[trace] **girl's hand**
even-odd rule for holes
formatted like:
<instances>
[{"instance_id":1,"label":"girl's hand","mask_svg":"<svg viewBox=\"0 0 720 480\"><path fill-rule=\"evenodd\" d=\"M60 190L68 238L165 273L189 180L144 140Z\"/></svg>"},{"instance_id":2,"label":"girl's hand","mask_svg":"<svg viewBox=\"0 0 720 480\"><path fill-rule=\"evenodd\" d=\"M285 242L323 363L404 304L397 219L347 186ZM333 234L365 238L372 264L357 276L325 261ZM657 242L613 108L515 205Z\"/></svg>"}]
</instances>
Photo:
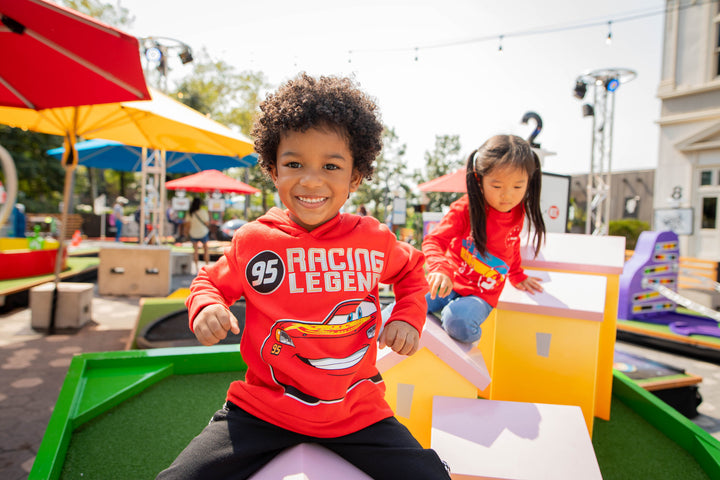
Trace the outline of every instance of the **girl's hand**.
<instances>
[{"instance_id":1,"label":"girl's hand","mask_svg":"<svg viewBox=\"0 0 720 480\"><path fill-rule=\"evenodd\" d=\"M380 348L388 346L397 353L403 355L412 355L419 349L419 332L411 325L406 322L398 320L387 323L380 335L378 339Z\"/></svg>"},{"instance_id":2,"label":"girl's hand","mask_svg":"<svg viewBox=\"0 0 720 480\"><path fill-rule=\"evenodd\" d=\"M429 291L431 300L437 297L445 297L451 293L453 285L452 279L448 276L439 272L429 273L427 279L430 289Z\"/></svg>"},{"instance_id":3,"label":"girl's hand","mask_svg":"<svg viewBox=\"0 0 720 480\"><path fill-rule=\"evenodd\" d=\"M213 345L226 338L228 331L232 331L235 335L240 333L238 321L234 315L226 308L222 305L218 304L214 304L206 307L201 310L195 318L193 322L193 330L196 337L202 345L208 346Z\"/></svg>"},{"instance_id":4,"label":"girl's hand","mask_svg":"<svg viewBox=\"0 0 720 480\"><path fill-rule=\"evenodd\" d=\"M524 280L514 285L518 290L525 291L533 295L535 291L540 292L544 291L540 283L542 279L537 277L529 277Z\"/></svg>"}]
</instances>

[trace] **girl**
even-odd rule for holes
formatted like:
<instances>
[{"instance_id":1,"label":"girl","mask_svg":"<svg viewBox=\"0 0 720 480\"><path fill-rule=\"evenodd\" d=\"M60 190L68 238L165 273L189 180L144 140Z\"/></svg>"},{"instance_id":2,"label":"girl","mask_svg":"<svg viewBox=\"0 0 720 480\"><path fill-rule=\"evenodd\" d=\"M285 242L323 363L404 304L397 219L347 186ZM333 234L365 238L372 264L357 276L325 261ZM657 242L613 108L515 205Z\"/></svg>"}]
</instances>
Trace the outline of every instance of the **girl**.
<instances>
[{"instance_id":1,"label":"girl","mask_svg":"<svg viewBox=\"0 0 720 480\"><path fill-rule=\"evenodd\" d=\"M545 227L540 208L541 170L539 159L527 142L516 136L497 134L468 156L466 173L467 194L452 204L449 212L424 240L422 246L426 261L430 291L427 296L428 312L440 312L442 325L449 335L459 341L469 343L477 342L481 336L481 325L495 306L507 277L516 288L530 293L543 291L538 278L525 276L520 264L520 236L526 214L533 232L536 256L545 235Z\"/></svg>"}]
</instances>

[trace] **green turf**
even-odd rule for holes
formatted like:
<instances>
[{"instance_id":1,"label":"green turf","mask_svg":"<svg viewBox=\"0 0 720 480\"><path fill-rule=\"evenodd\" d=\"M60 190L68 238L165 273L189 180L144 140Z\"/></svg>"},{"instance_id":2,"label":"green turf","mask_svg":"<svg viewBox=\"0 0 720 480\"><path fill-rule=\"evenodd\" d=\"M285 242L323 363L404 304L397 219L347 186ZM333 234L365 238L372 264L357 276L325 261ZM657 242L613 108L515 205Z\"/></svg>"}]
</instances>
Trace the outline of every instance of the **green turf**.
<instances>
[{"instance_id":1,"label":"green turf","mask_svg":"<svg viewBox=\"0 0 720 480\"><path fill-rule=\"evenodd\" d=\"M185 300L173 298L145 298L142 302L136 327L133 333L133 340L130 349L138 349L136 339L145 326L165 315L185 308Z\"/></svg>"},{"instance_id":2,"label":"green turf","mask_svg":"<svg viewBox=\"0 0 720 480\"><path fill-rule=\"evenodd\" d=\"M675 480L710 480L708 476L690 454L652 426L621 401L613 397L611 408L611 420L607 421L596 418L594 422L593 444L601 471L604 480L633 480L652 479Z\"/></svg>"},{"instance_id":3,"label":"green turf","mask_svg":"<svg viewBox=\"0 0 720 480\"><path fill-rule=\"evenodd\" d=\"M197 375L177 375L169 377L85 424L73 432L71 441L64 463L60 479L94 479L131 480L154 479L158 472L167 467L182 450L207 424L215 411L221 408L230 382L242 377L243 372L225 372Z\"/></svg>"},{"instance_id":4,"label":"green turf","mask_svg":"<svg viewBox=\"0 0 720 480\"><path fill-rule=\"evenodd\" d=\"M97 479L132 480L153 479L159 471L166 467L189 442L205 426L212 415L222 404L228 385L243 374L237 372L179 375L172 376L74 430L60 479ZM709 480L708 476L688 453L644 420L621 401L613 397L611 422L595 419L593 444L604 480L645 479L682 480Z\"/></svg>"},{"instance_id":5,"label":"green turf","mask_svg":"<svg viewBox=\"0 0 720 480\"><path fill-rule=\"evenodd\" d=\"M668 325L662 324L656 324L630 320L618 320L617 323L620 328L624 325L645 330L651 335L654 333L661 333L675 336L681 339L687 337L675 333L671 331ZM694 340L700 340L718 345L720 348L720 338L703 335L693 335L690 337Z\"/></svg>"}]
</instances>

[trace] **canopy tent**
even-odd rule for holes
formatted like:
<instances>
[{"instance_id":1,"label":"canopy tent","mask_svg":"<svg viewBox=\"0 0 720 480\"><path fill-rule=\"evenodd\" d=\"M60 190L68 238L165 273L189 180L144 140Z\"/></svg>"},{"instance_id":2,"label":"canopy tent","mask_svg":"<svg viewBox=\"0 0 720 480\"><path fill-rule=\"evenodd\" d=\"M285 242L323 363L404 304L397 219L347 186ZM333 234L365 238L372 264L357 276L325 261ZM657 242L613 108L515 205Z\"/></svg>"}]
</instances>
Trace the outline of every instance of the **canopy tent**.
<instances>
[{"instance_id":1,"label":"canopy tent","mask_svg":"<svg viewBox=\"0 0 720 480\"><path fill-rule=\"evenodd\" d=\"M75 144L79 164L87 167L109 169L120 171L141 172L143 163L143 149L111 140L99 139L93 139ZM166 173L192 173L210 169L223 170L239 167L250 167L256 165L258 159L256 153L251 153L242 157L171 151L166 151ZM64 146L46 151L50 156L61 159L65 151Z\"/></svg>"},{"instance_id":2,"label":"canopy tent","mask_svg":"<svg viewBox=\"0 0 720 480\"><path fill-rule=\"evenodd\" d=\"M418 185L419 190L425 192L466 192L466 167L462 167L453 172L436 178L427 182Z\"/></svg>"},{"instance_id":3,"label":"canopy tent","mask_svg":"<svg viewBox=\"0 0 720 480\"><path fill-rule=\"evenodd\" d=\"M228 176L217 170L206 170L191 175L166 182L166 188L173 190L184 190L190 192L212 192L217 191L223 193L233 193L248 194L259 193L260 190Z\"/></svg>"}]
</instances>

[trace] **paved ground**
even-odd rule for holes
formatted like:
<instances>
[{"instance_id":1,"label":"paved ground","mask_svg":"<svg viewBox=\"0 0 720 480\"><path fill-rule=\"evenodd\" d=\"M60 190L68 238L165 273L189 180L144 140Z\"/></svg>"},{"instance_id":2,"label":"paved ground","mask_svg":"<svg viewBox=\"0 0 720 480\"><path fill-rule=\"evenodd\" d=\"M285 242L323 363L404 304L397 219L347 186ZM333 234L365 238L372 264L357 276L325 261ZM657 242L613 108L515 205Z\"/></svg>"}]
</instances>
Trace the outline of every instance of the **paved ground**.
<instances>
[{"instance_id":1,"label":"paved ground","mask_svg":"<svg viewBox=\"0 0 720 480\"><path fill-rule=\"evenodd\" d=\"M92 307L94 320L75 333L46 335L30 329L30 309L20 309L0 315L0 478L7 480L18 480L27 478L59 392L68 366L74 354L124 349L139 310L139 297L99 297L96 289ZM682 368L704 378L699 390L704 400L698 409L701 414L693 421L720 440L720 366L619 342L618 349ZM188 286L192 276L173 277L173 288Z\"/></svg>"}]
</instances>

